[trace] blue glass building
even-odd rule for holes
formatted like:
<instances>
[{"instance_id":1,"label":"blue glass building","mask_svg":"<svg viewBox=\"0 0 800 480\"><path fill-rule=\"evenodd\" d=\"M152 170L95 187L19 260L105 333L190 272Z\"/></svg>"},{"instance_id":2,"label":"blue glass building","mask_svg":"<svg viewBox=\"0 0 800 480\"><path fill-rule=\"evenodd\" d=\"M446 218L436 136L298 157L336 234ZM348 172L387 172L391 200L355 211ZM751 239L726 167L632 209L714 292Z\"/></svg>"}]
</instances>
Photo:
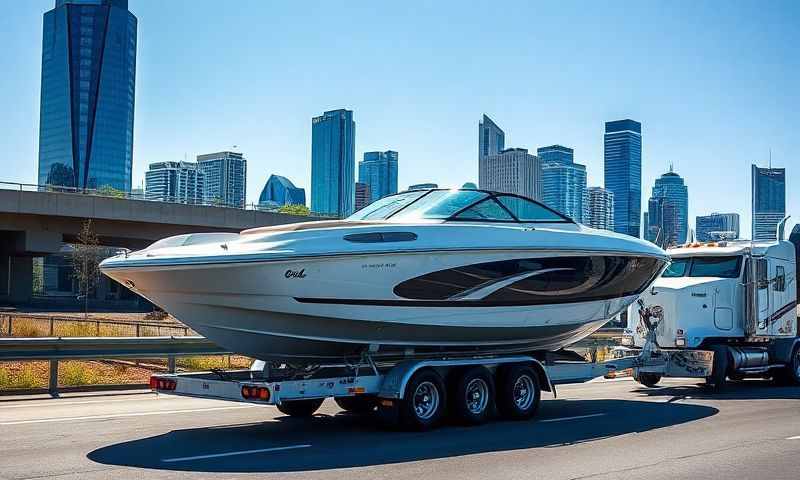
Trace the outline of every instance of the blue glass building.
<instances>
[{"instance_id":1,"label":"blue glass building","mask_svg":"<svg viewBox=\"0 0 800 480\"><path fill-rule=\"evenodd\" d=\"M606 122L604 138L604 178L605 188L614 193L614 231L636 237L640 237L641 197L641 156L642 146L641 123L626 118L625 120Z\"/></svg>"},{"instance_id":2,"label":"blue glass building","mask_svg":"<svg viewBox=\"0 0 800 480\"><path fill-rule=\"evenodd\" d=\"M656 179L648 205L648 221L645 227L645 238L652 242L663 239L666 246L686 243L688 233L688 189L682 178L670 166L670 171L664 174L660 178ZM658 199L665 199L665 202L659 202Z\"/></svg>"},{"instance_id":3,"label":"blue glass building","mask_svg":"<svg viewBox=\"0 0 800 480\"><path fill-rule=\"evenodd\" d=\"M487 156L498 154L505 149L504 143L505 137L503 130L492 121L485 113L479 123L479 160Z\"/></svg>"},{"instance_id":4,"label":"blue glass building","mask_svg":"<svg viewBox=\"0 0 800 480\"><path fill-rule=\"evenodd\" d=\"M373 202L379 199L398 192L398 152L389 150L384 152L365 152L363 161L358 164L358 182L369 185L369 193L370 191L369 203Z\"/></svg>"},{"instance_id":5,"label":"blue glass building","mask_svg":"<svg viewBox=\"0 0 800 480\"><path fill-rule=\"evenodd\" d=\"M268 179L260 194L259 201L259 206L264 207L276 207L286 205L306 205L306 200L305 189L296 187L290 180L282 176L272 174Z\"/></svg>"},{"instance_id":6,"label":"blue glass building","mask_svg":"<svg viewBox=\"0 0 800 480\"><path fill-rule=\"evenodd\" d=\"M131 190L131 182L137 31L137 19L128 9L128 0L56 0L54 9L44 13L40 113L38 183L86 189L110 187L127 192Z\"/></svg>"},{"instance_id":7,"label":"blue glass building","mask_svg":"<svg viewBox=\"0 0 800 480\"><path fill-rule=\"evenodd\" d=\"M246 188L247 162L242 153L226 151L197 155L198 168L205 174L205 190L204 194L206 203L213 205L245 208L246 202Z\"/></svg>"},{"instance_id":8,"label":"blue glass building","mask_svg":"<svg viewBox=\"0 0 800 480\"><path fill-rule=\"evenodd\" d=\"M572 164L574 161L574 153L573 149L559 145L553 145L545 147L541 147L537 149L537 155L543 163L555 162L567 164Z\"/></svg>"},{"instance_id":9,"label":"blue glass building","mask_svg":"<svg viewBox=\"0 0 800 480\"><path fill-rule=\"evenodd\" d=\"M740 234L740 217L738 213L713 213L709 215L696 217L696 241L705 242L723 240L734 240L739 238Z\"/></svg>"},{"instance_id":10,"label":"blue glass building","mask_svg":"<svg viewBox=\"0 0 800 480\"><path fill-rule=\"evenodd\" d=\"M571 148L558 145L538 148L537 153L542 165L542 200L545 204L583 224L584 202L587 184L586 166L573 162L574 154Z\"/></svg>"},{"instance_id":11,"label":"blue glass building","mask_svg":"<svg viewBox=\"0 0 800 480\"><path fill-rule=\"evenodd\" d=\"M777 225L785 215L785 168L762 168L752 165L751 172L752 190L751 188L752 202L752 240L776 240Z\"/></svg>"},{"instance_id":12,"label":"blue glass building","mask_svg":"<svg viewBox=\"0 0 800 480\"><path fill-rule=\"evenodd\" d=\"M312 119L311 198L311 208L313 212L344 217L353 213L355 204L355 124L352 111L341 109L327 112Z\"/></svg>"}]
</instances>

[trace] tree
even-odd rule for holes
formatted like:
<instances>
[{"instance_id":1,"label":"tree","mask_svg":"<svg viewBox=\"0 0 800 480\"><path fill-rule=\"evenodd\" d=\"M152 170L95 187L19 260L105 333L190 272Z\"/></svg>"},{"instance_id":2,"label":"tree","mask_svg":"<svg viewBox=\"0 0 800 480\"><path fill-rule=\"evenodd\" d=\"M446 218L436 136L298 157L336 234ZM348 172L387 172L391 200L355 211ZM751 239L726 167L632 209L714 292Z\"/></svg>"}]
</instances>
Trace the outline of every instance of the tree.
<instances>
[{"instance_id":1,"label":"tree","mask_svg":"<svg viewBox=\"0 0 800 480\"><path fill-rule=\"evenodd\" d=\"M101 258L101 249L98 238L93 230L91 218L83 222L81 230L78 235L76 241L72 246L74 250L72 254L73 277L78 281L79 295L84 299L84 318L88 317L88 300L90 292L92 292L98 281L100 276L99 265Z\"/></svg>"},{"instance_id":2,"label":"tree","mask_svg":"<svg viewBox=\"0 0 800 480\"><path fill-rule=\"evenodd\" d=\"M309 216L310 212L309 208L304 205L296 204L298 205L285 205L281 206L278 210L279 213L295 215L302 216Z\"/></svg>"},{"instance_id":3,"label":"tree","mask_svg":"<svg viewBox=\"0 0 800 480\"><path fill-rule=\"evenodd\" d=\"M99 195L118 198L123 198L126 196L125 192L108 185L101 187L97 192Z\"/></svg>"}]
</instances>

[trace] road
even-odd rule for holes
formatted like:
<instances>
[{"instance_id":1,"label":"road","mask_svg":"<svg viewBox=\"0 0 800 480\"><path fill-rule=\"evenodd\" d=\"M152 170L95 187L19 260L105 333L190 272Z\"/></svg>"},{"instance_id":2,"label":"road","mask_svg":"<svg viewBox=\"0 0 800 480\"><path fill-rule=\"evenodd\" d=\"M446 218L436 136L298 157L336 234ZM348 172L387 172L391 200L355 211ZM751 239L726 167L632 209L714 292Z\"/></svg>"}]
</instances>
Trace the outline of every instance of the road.
<instances>
[{"instance_id":1,"label":"road","mask_svg":"<svg viewBox=\"0 0 800 480\"><path fill-rule=\"evenodd\" d=\"M423 478L430 480L449 478L472 479L529 478L546 480L644 478L649 480L687 478L718 479L800 479L800 388L775 386L759 380L735 384L726 394L712 395L689 381L668 381L663 388L645 389L626 379L560 387L557 401L546 395L537 421L495 422L479 427L447 426L426 434L378 430L365 418L341 413L333 402L326 402L318 416L309 420L288 419L273 408L211 400L169 397L146 393L75 395L59 398L0 399L0 479L50 478L69 479L137 478L242 478L242 472L259 478L348 479Z\"/></svg>"}]
</instances>

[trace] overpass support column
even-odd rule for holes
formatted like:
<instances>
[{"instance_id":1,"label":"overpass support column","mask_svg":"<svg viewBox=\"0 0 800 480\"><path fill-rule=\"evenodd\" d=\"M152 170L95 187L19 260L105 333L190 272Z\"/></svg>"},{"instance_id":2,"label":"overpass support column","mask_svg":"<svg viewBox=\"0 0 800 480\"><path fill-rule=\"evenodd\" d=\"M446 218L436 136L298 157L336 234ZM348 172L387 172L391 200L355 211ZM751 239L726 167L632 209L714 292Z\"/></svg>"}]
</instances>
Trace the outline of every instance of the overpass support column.
<instances>
[{"instance_id":1,"label":"overpass support column","mask_svg":"<svg viewBox=\"0 0 800 480\"><path fill-rule=\"evenodd\" d=\"M6 268L11 270L5 272L6 278L10 280L10 284L8 290L9 295L8 299L10 303L26 303L31 300L33 293L33 257L25 256L12 256L7 257Z\"/></svg>"}]
</instances>

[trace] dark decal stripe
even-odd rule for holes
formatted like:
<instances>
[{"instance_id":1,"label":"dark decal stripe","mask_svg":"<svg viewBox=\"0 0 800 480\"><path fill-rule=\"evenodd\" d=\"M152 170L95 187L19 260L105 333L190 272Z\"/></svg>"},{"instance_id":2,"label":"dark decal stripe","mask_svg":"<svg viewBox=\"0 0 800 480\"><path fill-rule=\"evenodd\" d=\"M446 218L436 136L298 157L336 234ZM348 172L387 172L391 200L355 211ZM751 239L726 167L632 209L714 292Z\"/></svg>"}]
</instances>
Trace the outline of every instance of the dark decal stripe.
<instances>
[{"instance_id":1,"label":"dark decal stripe","mask_svg":"<svg viewBox=\"0 0 800 480\"><path fill-rule=\"evenodd\" d=\"M793 309L797 307L797 301L793 301L780 308L780 309L769 317L765 323L770 324L778 320L787 313Z\"/></svg>"},{"instance_id":2,"label":"dark decal stripe","mask_svg":"<svg viewBox=\"0 0 800 480\"><path fill-rule=\"evenodd\" d=\"M583 302L615 299L626 295L614 294L593 297L589 299L583 298L548 297L534 298L529 300L511 301L471 300L386 300L360 299L320 298L298 297L293 298L300 303L342 305L375 306L402 307L429 307L450 308L467 307L471 308L482 307L499 307L532 306L556 304L583 303Z\"/></svg>"}]
</instances>

